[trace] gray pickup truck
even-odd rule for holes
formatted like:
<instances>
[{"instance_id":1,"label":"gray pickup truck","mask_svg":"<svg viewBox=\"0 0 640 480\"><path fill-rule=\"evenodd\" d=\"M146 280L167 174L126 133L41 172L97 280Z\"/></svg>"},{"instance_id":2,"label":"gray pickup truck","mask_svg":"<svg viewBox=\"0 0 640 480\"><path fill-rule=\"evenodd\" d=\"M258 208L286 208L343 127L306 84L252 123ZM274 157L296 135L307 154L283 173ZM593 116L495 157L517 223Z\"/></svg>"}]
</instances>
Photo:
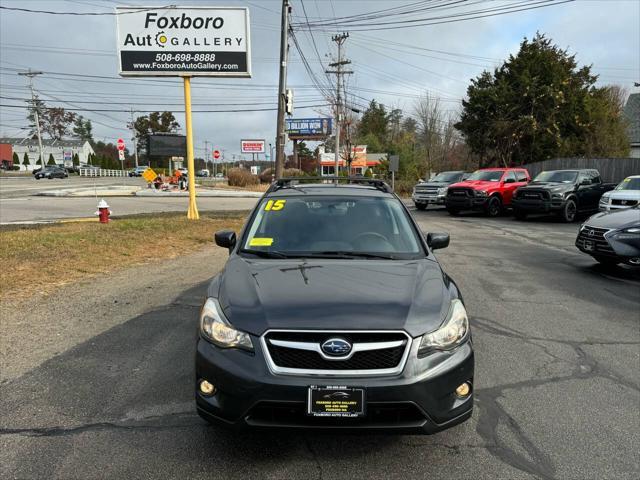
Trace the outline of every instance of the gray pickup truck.
<instances>
[{"instance_id":1,"label":"gray pickup truck","mask_svg":"<svg viewBox=\"0 0 640 480\"><path fill-rule=\"evenodd\" d=\"M455 183L462 181L468 174L462 171L446 171L437 174L428 181L421 181L413 189L412 199L415 205L418 210L425 210L430 204L435 205L440 205L444 206L448 186Z\"/></svg>"},{"instance_id":2,"label":"gray pickup truck","mask_svg":"<svg viewBox=\"0 0 640 480\"><path fill-rule=\"evenodd\" d=\"M597 212L600 199L604 193L613 189L617 185L612 183L603 183L599 172L594 169L574 169L568 170L543 171L539 174L527 185L517 189L512 199L512 205L515 217L522 220L529 214L544 214L555 213L563 222L573 222L578 214Z\"/></svg>"}]
</instances>

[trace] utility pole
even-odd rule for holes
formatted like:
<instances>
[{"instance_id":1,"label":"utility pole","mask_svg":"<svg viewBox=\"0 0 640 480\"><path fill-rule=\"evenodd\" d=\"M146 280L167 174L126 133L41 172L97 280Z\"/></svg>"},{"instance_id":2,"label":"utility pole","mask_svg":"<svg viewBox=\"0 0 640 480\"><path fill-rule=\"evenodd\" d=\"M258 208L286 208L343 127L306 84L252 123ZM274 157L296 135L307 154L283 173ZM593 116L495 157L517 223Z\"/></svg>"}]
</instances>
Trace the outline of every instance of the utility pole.
<instances>
[{"instance_id":1,"label":"utility pole","mask_svg":"<svg viewBox=\"0 0 640 480\"><path fill-rule=\"evenodd\" d=\"M343 66L352 63L348 60L343 60L342 55L342 46L349 36L348 32L332 36L332 40L337 43L338 51L338 55L337 62L331 63L328 65L335 68L335 70L326 70L327 73L336 75L336 97L335 114L336 124L335 147L335 175L339 177L340 147L341 119L342 115L342 105L341 88L343 75L349 74L353 74L353 71L349 71L343 70Z\"/></svg>"},{"instance_id":2,"label":"utility pole","mask_svg":"<svg viewBox=\"0 0 640 480\"><path fill-rule=\"evenodd\" d=\"M205 168L209 168L209 160L208 162L209 155L209 151L208 146L209 142L206 140L204 141L205 149L205 153L204 158L205 164ZM213 163L212 166L212 170L211 170L213 173Z\"/></svg>"},{"instance_id":3,"label":"utility pole","mask_svg":"<svg viewBox=\"0 0 640 480\"><path fill-rule=\"evenodd\" d=\"M32 71L30 68L28 72L19 72L18 75L25 76L29 78L29 85L31 93L31 98L36 126L41 162L42 169L44 170L45 166L45 161L42 143L38 110L36 106L34 91L33 86L33 78L38 75L43 74L43 71Z\"/></svg>"},{"instance_id":4,"label":"utility pole","mask_svg":"<svg viewBox=\"0 0 640 480\"><path fill-rule=\"evenodd\" d=\"M276 179L281 178L284 165L285 147L285 119L286 97L286 83L288 52L288 47L289 14L291 9L289 4L289 0L283 0L282 8L281 31L280 60L279 82L278 101L277 134L276 160L275 171Z\"/></svg>"},{"instance_id":5,"label":"utility pole","mask_svg":"<svg viewBox=\"0 0 640 480\"><path fill-rule=\"evenodd\" d=\"M133 134L132 140L134 145L135 165L136 169L139 165L138 155L137 144L137 136L135 132L135 129L133 113L133 109L132 107L130 111L131 117L130 128L132 131L132 136Z\"/></svg>"}]
</instances>

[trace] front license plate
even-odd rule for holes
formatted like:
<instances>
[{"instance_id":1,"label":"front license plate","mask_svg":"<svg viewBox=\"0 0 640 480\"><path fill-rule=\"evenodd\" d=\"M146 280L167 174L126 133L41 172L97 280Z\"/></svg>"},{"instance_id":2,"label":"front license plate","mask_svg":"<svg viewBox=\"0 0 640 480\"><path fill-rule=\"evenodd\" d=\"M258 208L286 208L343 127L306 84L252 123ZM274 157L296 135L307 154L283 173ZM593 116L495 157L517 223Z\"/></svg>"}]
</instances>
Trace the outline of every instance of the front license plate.
<instances>
[{"instance_id":1,"label":"front license plate","mask_svg":"<svg viewBox=\"0 0 640 480\"><path fill-rule=\"evenodd\" d=\"M593 251L595 250L595 246L593 242L589 241L584 241L584 249L587 251Z\"/></svg>"},{"instance_id":2,"label":"front license plate","mask_svg":"<svg viewBox=\"0 0 640 480\"><path fill-rule=\"evenodd\" d=\"M321 417L359 417L365 415L365 390L360 388L341 386L310 386L308 393L308 401L307 412L309 415Z\"/></svg>"}]
</instances>

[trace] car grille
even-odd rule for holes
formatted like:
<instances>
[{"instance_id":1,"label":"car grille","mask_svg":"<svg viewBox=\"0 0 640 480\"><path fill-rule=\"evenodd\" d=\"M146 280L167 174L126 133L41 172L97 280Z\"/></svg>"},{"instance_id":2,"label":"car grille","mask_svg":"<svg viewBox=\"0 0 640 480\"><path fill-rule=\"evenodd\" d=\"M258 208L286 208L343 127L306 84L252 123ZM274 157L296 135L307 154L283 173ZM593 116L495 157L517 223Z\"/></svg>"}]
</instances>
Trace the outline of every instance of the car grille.
<instances>
[{"instance_id":1,"label":"car grille","mask_svg":"<svg viewBox=\"0 0 640 480\"><path fill-rule=\"evenodd\" d=\"M594 246L593 253L615 254L604 235L610 230L585 225L579 233L575 244L580 248L584 248L585 242L592 242Z\"/></svg>"},{"instance_id":2,"label":"car grille","mask_svg":"<svg viewBox=\"0 0 640 480\"><path fill-rule=\"evenodd\" d=\"M274 373L291 374L367 375L397 374L402 371L411 341L410 337L403 332L329 331L269 331L263 337L263 346L268 357L267 359ZM351 356L326 358L320 353L320 345L329 339L338 337L347 341L353 346L354 352ZM375 344L376 349L355 351L357 345L362 346ZM303 343L307 348L299 348ZM276 345L272 342L285 342ZM309 350L310 346L317 350Z\"/></svg>"},{"instance_id":3,"label":"car grille","mask_svg":"<svg viewBox=\"0 0 640 480\"><path fill-rule=\"evenodd\" d=\"M549 191L544 190L540 189L532 189L526 188L528 189L517 191L517 198L525 200L550 200L551 196Z\"/></svg>"},{"instance_id":4,"label":"car grille","mask_svg":"<svg viewBox=\"0 0 640 480\"><path fill-rule=\"evenodd\" d=\"M438 188L436 187L416 186L415 189L415 193L419 194L432 195L436 195L438 191Z\"/></svg>"},{"instance_id":5,"label":"car grille","mask_svg":"<svg viewBox=\"0 0 640 480\"><path fill-rule=\"evenodd\" d=\"M612 206L613 205L620 206L624 206L631 207L637 205L638 201L637 200L613 199L611 201Z\"/></svg>"},{"instance_id":6,"label":"car grille","mask_svg":"<svg viewBox=\"0 0 640 480\"><path fill-rule=\"evenodd\" d=\"M473 189L469 188L457 187L453 188L449 188L446 195L455 198L460 198L473 197L475 193Z\"/></svg>"}]
</instances>

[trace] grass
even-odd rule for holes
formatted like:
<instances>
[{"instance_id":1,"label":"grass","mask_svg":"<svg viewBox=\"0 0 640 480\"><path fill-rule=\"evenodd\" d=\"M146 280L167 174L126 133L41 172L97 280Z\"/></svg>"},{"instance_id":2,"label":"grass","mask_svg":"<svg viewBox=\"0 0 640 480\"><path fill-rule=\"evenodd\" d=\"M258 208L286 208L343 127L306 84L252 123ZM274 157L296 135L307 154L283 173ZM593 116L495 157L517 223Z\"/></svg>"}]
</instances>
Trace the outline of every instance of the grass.
<instances>
[{"instance_id":1,"label":"grass","mask_svg":"<svg viewBox=\"0 0 640 480\"><path fill-rule=\"evenodd\" d=\"M229 186L227 182L220 182L203 180L197 180L197 182L203 186L209 187L217 189L221 189L242 190L256 192L265 192L269 188L270 184L262 184L248 185L243 187L235 186Z\"/></svg>"},{"instance_id":2,"label":"grass","mask_svg":"<svg viewBox=\"0 0 640 480\"><path fill-rule=\"evenodd\" d=\"M246 215L237 212L227 213L216 212L209 215L202 213L199 221L188 221L183 214L148 215L116 219L107 224L89 222L2 228L0 283L0 302L10 298L20 300L37 293L50 293L63 285L138 264L164 260L183 255L211 243L214 231L227 228L239 231Z\"/></svg>"}]
</instances>

